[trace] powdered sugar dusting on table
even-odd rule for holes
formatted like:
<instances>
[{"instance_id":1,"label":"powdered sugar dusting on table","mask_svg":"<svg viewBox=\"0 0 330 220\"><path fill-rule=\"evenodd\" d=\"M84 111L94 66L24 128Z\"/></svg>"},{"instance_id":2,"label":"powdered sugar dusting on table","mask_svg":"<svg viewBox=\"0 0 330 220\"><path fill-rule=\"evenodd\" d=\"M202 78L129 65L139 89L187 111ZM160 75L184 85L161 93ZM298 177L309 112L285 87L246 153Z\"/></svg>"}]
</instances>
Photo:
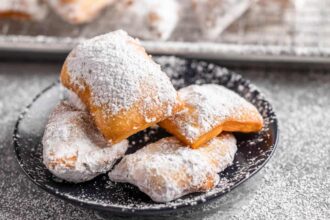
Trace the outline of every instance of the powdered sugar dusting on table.
<instances>
[{"instance_id":1,"label":"powdered sugar dusting on table","mask_svg":"<svg viewBox=\"0 0 330 220\"><path fill-rule=\"evenodd\" d=\"M175 90L166 74L161 71L160 66L151 60L140 46L139 42L128 36L126 32L122 31L116 31L86 41L77 46L71 53L67 59L68 70L73 83L84 89L85 85L81 83L81 79L88 85L91 90L93 104L97 106L105 106L105 115L115 114L123 110L129 110L135 103L143 101L143 108L141 109L143 115L148 109L148 106L155 106L165 102L170 107L166 113L171 113L171 107L175 104L177 95Z\"/></svg>"}]
</instances>

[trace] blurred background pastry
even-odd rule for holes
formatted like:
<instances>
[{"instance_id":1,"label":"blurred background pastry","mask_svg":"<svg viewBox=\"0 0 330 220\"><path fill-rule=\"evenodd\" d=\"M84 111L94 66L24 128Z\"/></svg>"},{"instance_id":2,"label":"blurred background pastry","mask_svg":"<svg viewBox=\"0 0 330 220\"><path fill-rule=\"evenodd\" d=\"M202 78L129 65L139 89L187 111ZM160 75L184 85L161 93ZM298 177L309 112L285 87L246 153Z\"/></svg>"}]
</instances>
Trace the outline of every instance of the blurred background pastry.
<instances>
[{"instance_id":1,"label":"blurred background pastry","mask_svg":"<svg viewBox=\"0 0 330 220\"><path fill-rule=\"evenodd\" d=\"M115 11L113 17L116 23L116 27L122 29L126 30L130 35L144 39L164 40L168 39L176 27L177 23L179 20L179 3L175 0L121 0L116 3L115 7Z\"/></svg>"},{"instance_id":2,"label":"blurred background pastry","mask_svg":"<svg viewBox=\"0 0 330 220\"><path fill-rule=\"evenodd\" d=\"M72 24L80 24L90 22L98 16L103 9L112 4L115 0L47 0L49 4L54 10L57 14L61 16L64 20Z\"/></svg>"},{"instance_id":3,"label":"blurred background pastry","mask_svg":"<svg viewBox=\"0 0 330 220\"><path fill-rule=\"evenodd\" d=\"M252 4L253 0L192 0L192 7L194 11L200 27L202 31L207 37L207 38L214 39L220 35L224 30L241 16Z\"/></svg>"},{"instance_id":4,"label":"blurred background pastry","mask_svg":"<svg viewBox=\"0 0 330 220\"><path fill-rule=\"evenodd\" d=\"M44 2L44 0L1 0L0 5L0 18L8 18L24 20L41 20L46 16L47 12L47 8Z\"/></svg>"}]
</instances>

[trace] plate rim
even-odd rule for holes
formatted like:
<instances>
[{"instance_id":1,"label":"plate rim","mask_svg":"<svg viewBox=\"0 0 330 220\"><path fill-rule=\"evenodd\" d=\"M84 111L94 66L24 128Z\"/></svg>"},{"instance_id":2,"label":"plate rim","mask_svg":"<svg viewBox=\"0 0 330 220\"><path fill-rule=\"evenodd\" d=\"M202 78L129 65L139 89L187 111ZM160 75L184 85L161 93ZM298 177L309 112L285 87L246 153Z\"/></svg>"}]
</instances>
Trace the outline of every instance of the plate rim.
<instances>
[{"instance_id":1,"label":"plate rim","mask_svg":"<svg viewBox=\"0 0 330 220\"><path fill-rule=\"evenodd\" d=\"M206 205L233 190L248 180L256 174L267 164L274 154L278 146L279 140L279 132L278 119L273 107L267 99L263 96L263 100L267 103L271 109L272 117L272 122L275 127L274 138L274 142L272 146L272 149L267 157L254 171L250 173L248 178L241 178L237 183L232 186L227 188L222 191L206 196L205 199L199 199L194 201L194 205L188 204L183 203L175 206L170 206L159 208L154 208L150 207L141 209L133 207L131 208L117 207L110 205L102 205L87 201L80 201L75 199L68 196L64 193L57 192L51 189L36 181L27 172L24 168L24 166L21 162L22 159L19 155L18 149L20 146L17 139L17 135L19 128L20 123L26 114L37 99L41 97L44 93L53 88L60 85L58 80L52 83L40 91L31 101L20 113L16 122L15 125L12 138L13 138L13 152L15 155L16 160L20 168L21 172L25 174L28 178L31 181L40 188L50 194L68 202L72 204L94 209L95 210L105 211L119 214L128 215L134 214L139 215L145 215L166 214L171 213L177 211L183 211L193 207L196 207L200 205ZM243 77L241 77L241 81L242 80L248 83L248 85L254 85L248 80ZM228 70L229 74L234 74L242 76L234 71ZM257 87L257 91L260 95L260 91ZM216 66L220 65L214 64Z\"/></svg>"}]
</instances>

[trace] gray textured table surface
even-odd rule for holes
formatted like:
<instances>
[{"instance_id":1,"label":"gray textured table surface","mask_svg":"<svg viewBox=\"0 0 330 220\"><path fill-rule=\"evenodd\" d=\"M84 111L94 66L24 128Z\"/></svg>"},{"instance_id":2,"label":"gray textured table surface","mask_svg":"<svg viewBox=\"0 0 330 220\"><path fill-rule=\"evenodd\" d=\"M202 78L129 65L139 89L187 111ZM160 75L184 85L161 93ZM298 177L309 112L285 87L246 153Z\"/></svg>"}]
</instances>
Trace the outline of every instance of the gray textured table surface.
<instances>
[{"instance_id":1,"label":"gray textured table surface","mask_svg":"<svg viewBox=\"0 0 330 220\"><path fill-rule=\"evenodd\" d=\"M280 143L274 156L264 169L251 179L216 202L209 205L206 211L192 215L188 213L176 218L185 219L201 218L208 219L330 219L330 69L326 70L290 70L283 68L249 67L251 68L236 68L237 71L257 85L269 99L273 105L280 121ZM122 217L113 216L74 206L52 196L39 189L21 173L15 159L12 149L12 132L19 113L32 99L42 89L57 79L60 65L55 63L28 63L0 62L0 219L46 219L50 218L63 219L126 219Z\"/></svg>"}]
</instances>

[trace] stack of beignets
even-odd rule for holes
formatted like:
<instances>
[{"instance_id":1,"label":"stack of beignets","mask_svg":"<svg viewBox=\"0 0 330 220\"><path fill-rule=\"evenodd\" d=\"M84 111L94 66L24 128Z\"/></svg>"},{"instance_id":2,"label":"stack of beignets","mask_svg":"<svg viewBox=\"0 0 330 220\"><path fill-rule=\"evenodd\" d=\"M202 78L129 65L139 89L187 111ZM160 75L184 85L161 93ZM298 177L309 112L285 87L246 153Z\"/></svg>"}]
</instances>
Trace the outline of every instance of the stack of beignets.
<instances>
[{"instance_id":1,"label":"stack of beignets","mask_svg":"<svg viewBox=\"0 0 330 220\"><path fill-rule=\"evenodd\" d=\"M99 174L110 170L115 160L124 155L127 148L126 138L157 123L174 135L151 144L132 154L125 156L122 160L109 174L111 181L126 182L136 185L156 202L167 202L193 192L207 191L215 187L219 180L219 173L232 163L237 149L235 137L228 133L219 134L223 131L250 132L257 132L263 127L263 120L256 108L238 95L219 85L208 84L199 86L193 85L183 88L177 93L167 76L145 51L138 41L130 37L123 31L116 31L86 41L77 46L68 56L61 72L61 84L72 92L71 104L61 103L52 113L43 138L44 150L44 163L55 175L73 182L88 180Z\"/></svg>"}]
</instances>

